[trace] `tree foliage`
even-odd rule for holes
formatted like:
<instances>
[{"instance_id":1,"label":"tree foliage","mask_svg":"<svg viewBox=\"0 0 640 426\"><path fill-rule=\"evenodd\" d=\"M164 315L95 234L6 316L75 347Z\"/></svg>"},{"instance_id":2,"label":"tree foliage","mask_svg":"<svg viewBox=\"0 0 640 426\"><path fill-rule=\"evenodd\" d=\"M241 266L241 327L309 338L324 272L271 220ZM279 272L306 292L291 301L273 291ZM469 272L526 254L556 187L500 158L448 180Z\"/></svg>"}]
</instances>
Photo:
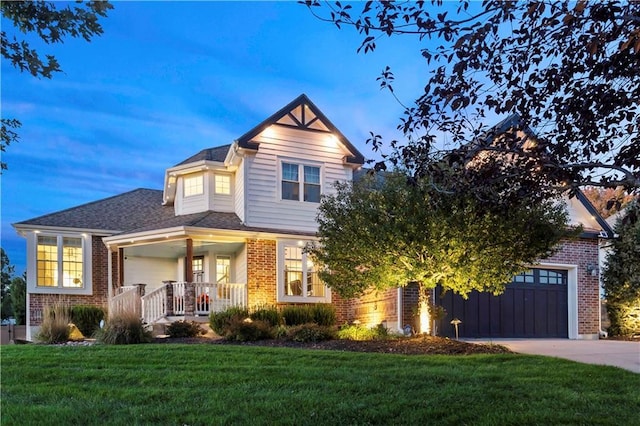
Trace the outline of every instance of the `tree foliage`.
<instances>
[{"instance_id":1,"label":"tree foliage","mask_svg":"<svg viewBox=\"0 0 640 426\"><path fill-rule=\"evenodd\" d=\"M14 316L18 325L26 324L27 307L26 302L26 275L21 277L13 277L11 281L10 290L11 307L13 316Z\"/></svg>"},{"instance_id":2,"label":"tree foliage","mask_svg":"<svg viewBox=\"0 0 640 426\"><path fill-rule=\"evenodd\" d=\"M114 7L106 1L90 1L86 2L78 1L73 6L62 3L43 1L2 1L0 5L2 17L11 22L12 26L3 26L0 33L2 57L22 72L28 72L33 76L38 77L51 78L54 74L62 71L56 57L47 53L43 59L23 36L32 33L48 44L62 43L65 37L82 38L87 41L104 33L98 18L106 17L108 11ZM1 142L0 149L4 152L7 146L19 140L16 130L20 127L20 122L15 119L9 119L2 117L1 122ZM7 168L5 161L0 163L0 172Z\"/></svg>"},{"instance_id":3,"label":"tree foliage","mask_svg":"<svg viewBox=\"0 0 640 426\"><path fill-rule=\"evenodd\" d=\"M14 273L15 267L10 264L10 260L4 249L0 248L1 272L0 294L1 314L2 319L12 316L13 312L11 304L10 291L11 281Z\"/></svg>"},{"instance_id":4,"label":"tree foliage","mask_svg":"<svg viewBox=\"0 0 640 426\"><path fill-rule=\"evenodd\" d=\"M465 296L473 290L501 292L514 275L521 272L538 259L553 252L560 239L570 234L567 227L567 216L563 206L555 200L544 201L521 198L518 204L507 208L484 202L469 192L465 195L443 190L443 183L424 178L417 181L409 177L406 172L395 171L384 175L369 175L350 183L337 183L335 195L323 197L318 215L320 241L317 245L307 248L318 264L326 268L319 273L322 279L343 297L354 297L371 288L381 290L405 285L410 282L419 282L426 287L434 287L438 284Z\"/></svg>"},{"instance_id":5,"label":"tree foliage","mask_svg":"<svg viewBox=\"0 0 640 426\"><path fill-rule=\"evenodd\" d=\"M582 191L599 213L605 219L621 211L627 204L635 199L634 195L627 193L622 187L612 188L586 187Z\"/></svg>"},{"instance_id":6,"label":"tree foliage","mask_svg":"<svg viewBox=\"0 0 640 426\"><path fill-rule=\"evenodd\" d=\"M511 181L536 169L555 187L574 188L585 184L632 189L640 187L640 75L640 1L589 2L581 0L509 2L484 0L481 4L463 0L455 4L438 0L411 2L366 2L357 5L323 2L315 0L305 2L313 14L340 27L352 26L364 37L359 50L367 53L376 50L378 38L386 36L417 37L422 43L421 54L427 66L423 93L406 106L398 128L407 136L407 142L391 141L392 154L385 153L377 168L384 168L389 161L393 164L412 162L414 173L421 174L443 156L439 150L448 151L450 161L471 161L488 146L469 142L492 136L487 117L519 115L519 125L507 130L512 134L502 144L491 147L493 151L515 153L529 160L519 165L520 175L508 177ZM539 148L525 152L520 135L527 126L538 134ZM380 85L394 94L394 72L388 66L379 77ZM372 132L370 141L375 149L382 149L383 139ZM476 176L476 185L483 185L487 176ZM437 145L444 137L449 146Z\"/></svg>"},{"instance_id":7,"label":"tree foliage","mask_svg":"<svg viewBox=\"0 0 640 426\"><path fill-rule=\"evenodd\" d=\"M603 283L608 313L611 324L608 331L613 335L629 335L640 334L640 200L636 200L623 209L624 215L617 222L613 230L619 237L613 241L611 251L606 258L606 262L603 272Z\"/></svg>"},{"instance_id":8,"label":"tree foliage","mask_svg":"<svg viewBox=\"0 0 640 426\"><path fill-rule=\"evenodd\" d=\"M1 270L1 284L0 288L1 292L1 310L0 315L2 319L10 317L15 317L18 324L24 324L26 319L26 276L20 277L14 276L15 268L11 263L9 258L4 249L0 248Z\"/></svg>"}]
</instances>

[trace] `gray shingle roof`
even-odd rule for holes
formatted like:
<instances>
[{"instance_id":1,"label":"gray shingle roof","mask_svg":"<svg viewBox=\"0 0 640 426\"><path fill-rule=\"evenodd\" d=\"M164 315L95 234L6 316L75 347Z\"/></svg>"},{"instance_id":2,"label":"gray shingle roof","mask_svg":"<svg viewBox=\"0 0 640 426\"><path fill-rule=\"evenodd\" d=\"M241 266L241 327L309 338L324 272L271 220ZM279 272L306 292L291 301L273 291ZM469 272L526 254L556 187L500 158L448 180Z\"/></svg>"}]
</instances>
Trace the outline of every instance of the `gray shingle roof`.
<instances>
[{"instance_id":1,"label":"gray shingle roof","mask_svg":"<svg viewBox=\"0 0 640 426\"><path fill-rule=\"evenodd\" d=\"M227 144L222 146L204 149L199 152L198 153L179 163L174 166L175 167L183 165L190 163L204 160L209 161L223 162L225 159L231 145Z\"/></svg>"},{"instance_id":2,"label":"gray shingle roof","mask_svg":"<svg viewBox=\"0 0 640 426\"><path fill-rule=\"evenodd\" d=\"M313 233L252 227L245 226L235 213L225 213L209 211L186 215L176 216L173 206L162 206L163 196L162 191L140 188L132 191L21 222L14 224L18 226L29 226L58 227L80 229L102 230L110 234L124 234L157 230L182 226L215 229L234 230L258 232L283 233L298 235L314 235Z\"/></svg>"}]
</instances>

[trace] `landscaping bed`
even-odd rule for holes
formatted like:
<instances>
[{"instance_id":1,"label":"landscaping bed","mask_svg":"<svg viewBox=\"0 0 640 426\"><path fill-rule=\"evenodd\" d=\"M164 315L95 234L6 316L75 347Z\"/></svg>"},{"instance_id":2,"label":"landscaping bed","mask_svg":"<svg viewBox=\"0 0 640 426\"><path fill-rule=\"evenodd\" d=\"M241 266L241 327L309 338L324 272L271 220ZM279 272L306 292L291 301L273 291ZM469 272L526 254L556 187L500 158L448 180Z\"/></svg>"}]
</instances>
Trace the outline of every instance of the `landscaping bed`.
<instances>
[{"instance_id":1,"label":"landscaping bed","mask_svg":"<svg viewBox=\"0 0 640 426\"><path fill-rule=\"evenodd\" d=\"M289 340L273 339L244 342L238 342L228 341L218 337L172 338L154 338L155 343L189 343L242 345L251 346L286 347L309 349L314 349L358 352L387 353L407 355L459 355L512 353L509 349L503 346L494 344L483 344L469 343L440 337L424 336L404 337L362 341L358 340L338 339L316 342L298 342Z\"/></svg>"}]
</instances>

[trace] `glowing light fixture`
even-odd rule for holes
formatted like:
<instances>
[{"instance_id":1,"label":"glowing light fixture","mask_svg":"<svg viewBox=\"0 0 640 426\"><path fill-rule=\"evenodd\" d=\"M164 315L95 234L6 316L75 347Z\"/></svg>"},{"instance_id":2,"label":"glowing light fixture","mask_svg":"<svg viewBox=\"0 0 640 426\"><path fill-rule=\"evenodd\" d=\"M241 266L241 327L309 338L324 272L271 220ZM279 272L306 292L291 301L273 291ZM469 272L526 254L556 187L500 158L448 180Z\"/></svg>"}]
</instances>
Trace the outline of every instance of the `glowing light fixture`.
<instances>
[{"instance_id":1,"label":"glowing light fixture","mask_svg":"<svg viewBox=\"0 0 640 426\"><path fill-rule=\"evenodd\" d=\"M268 126L262 133L263 137L268 138L274 138L276 134L276 132L273 126Z\"/></svg>"}]
</instances>

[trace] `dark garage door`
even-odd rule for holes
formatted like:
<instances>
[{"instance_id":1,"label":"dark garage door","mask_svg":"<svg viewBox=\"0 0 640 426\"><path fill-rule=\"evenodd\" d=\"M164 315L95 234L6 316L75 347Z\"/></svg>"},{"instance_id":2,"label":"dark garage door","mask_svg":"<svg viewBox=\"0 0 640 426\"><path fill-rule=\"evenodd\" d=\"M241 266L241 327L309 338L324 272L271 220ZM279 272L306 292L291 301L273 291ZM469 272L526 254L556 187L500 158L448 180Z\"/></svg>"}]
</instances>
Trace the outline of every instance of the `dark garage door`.
<instances>
[{"instance_id":1,"label":"dark garage door","mask_svg":"<svg viewBox=\"0 0 640 426\"><path fill-rule=\"evenodd\" d=\"M443 306L447 313L438 328L438 334L442 336L455 337L455 328L450 323L454 317L462 321L459 325L459 337L502 337L506 338L525 337L568 337L567 276L567 271L546 269L534 269L514 277L501 296L494 296L489 293L472 292L467 300L449 291L443 295L440 288L436 288L436 304Z\"/></svg>"}]
</instances>

